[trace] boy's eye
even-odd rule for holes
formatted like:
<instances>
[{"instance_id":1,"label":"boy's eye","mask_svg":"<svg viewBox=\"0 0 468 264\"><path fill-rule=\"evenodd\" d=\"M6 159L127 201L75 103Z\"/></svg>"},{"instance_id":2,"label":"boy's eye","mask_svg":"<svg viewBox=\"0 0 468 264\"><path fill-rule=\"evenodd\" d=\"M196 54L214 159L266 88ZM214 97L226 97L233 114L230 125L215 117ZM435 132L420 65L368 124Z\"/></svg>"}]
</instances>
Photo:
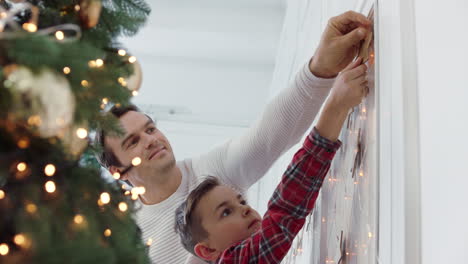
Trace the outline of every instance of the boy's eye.
<instances>
[{"instance_id":1,"label":"boy's eye","mask_svg":"<svg viewBox=\"0 0 468 264\"><path fill-rule=\"evenodd\" d=\"M240 203L243 205L246 205L247 203L247 201L246 200L242 200Z\"/></svg>"},{"instance_id":2,"label":"boy's eye","mask_svg":"<svg viewBox=\"0 0 468 264\"><path fill-rule=\"evenodd\" d=\"M231 210L227 208L223 210L221 216L221 217L225 217L231 214Z\"/></svg>"},{"instance_id":3,"label":"boy's eye","mask_svg":"<svg viewBox=\"0 0 468 264\"><path fill-rule=\"evenodd\" d=\"M147 133L150 133L148 134L155 132L156 129L154 127L150 127L147 129Z\"/></svg>"}]
</instances>

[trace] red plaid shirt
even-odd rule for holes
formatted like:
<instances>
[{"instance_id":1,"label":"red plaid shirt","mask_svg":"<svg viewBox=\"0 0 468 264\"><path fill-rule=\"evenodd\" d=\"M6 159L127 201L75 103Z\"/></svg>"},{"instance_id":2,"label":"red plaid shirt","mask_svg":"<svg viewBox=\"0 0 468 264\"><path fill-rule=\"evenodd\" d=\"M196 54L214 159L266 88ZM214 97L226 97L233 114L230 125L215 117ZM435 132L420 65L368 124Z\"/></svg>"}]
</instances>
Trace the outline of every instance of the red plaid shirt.
<instances>
[{"instance_id":1,"label":"red plaid shirt","mask_svg":"<svg viewBox=\"0 0 468 264\"><path fill-rule=\"evenodd\" d=\"M236 243L223 252L217 263L234 264L269 264L280 263L290 248L294 238L303 226L307 216L311 213L323 181L328 171L335 153L341 145L340 141L332 142L320 136L314 128L304 142L303 146L294 156L292 161L283 175L282 179L269 201L268 209L263 218L261 229L247 239Z\"/></svg>"}]
</instances>

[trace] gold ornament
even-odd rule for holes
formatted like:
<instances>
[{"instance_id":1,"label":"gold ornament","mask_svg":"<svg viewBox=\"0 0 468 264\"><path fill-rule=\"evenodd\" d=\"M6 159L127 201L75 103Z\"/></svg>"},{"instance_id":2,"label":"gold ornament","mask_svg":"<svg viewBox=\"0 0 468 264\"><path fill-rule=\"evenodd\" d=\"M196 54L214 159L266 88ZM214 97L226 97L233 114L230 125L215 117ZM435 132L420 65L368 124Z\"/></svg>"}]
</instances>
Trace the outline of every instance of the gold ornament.
<instances>
[{"instance_id":1,"label":"gold ornament","mask_svg":"<svg viewBox=\"0 0 468 264\"><path fill-rule=\"evenodd\" d=\"M92 28L96 26L98 24L101 11L102 7L102 4L100 0L82 0L81 2L80 0L79 11L79 15L82 22L82 25L86 28Z\"/></svg>"}]
</instances>

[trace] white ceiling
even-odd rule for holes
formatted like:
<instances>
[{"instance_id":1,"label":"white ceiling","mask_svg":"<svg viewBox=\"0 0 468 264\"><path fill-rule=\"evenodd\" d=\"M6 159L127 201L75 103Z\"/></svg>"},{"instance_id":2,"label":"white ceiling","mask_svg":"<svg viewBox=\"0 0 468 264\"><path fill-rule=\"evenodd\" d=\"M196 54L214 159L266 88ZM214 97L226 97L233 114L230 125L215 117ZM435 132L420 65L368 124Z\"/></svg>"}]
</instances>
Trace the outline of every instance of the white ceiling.
<instances>
[{"instance_id":1,"label":"white ceiling","mask_svg":"<svg viewBox=\"0 0 468 264\"><path fill-rule=\"evenodd\" d=\"M138 96L133 101L143 109L154 114L157 119L239 126L245 126L258 116L268 95L268 90L275 61L276 51L281 31L285 8L283 0L172 0L151 0L152 13L147 24L136 36L122 40L131 53L137 56L143 68L143 85Z\"/></svg>"}]
</instances>

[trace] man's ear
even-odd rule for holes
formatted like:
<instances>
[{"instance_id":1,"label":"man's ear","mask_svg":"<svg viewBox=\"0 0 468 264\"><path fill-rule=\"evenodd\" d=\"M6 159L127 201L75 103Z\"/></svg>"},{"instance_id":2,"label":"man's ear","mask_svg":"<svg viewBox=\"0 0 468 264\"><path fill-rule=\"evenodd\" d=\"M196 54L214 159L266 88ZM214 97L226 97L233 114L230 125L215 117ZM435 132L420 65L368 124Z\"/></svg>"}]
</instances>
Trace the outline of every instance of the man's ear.
<instances>
[{"instance_id":1,"label":"man's ear","mask_svg":"<svg viewBox=\"0 0 468 264\"><path fill-rule=\"evenodd\" d=\"M126 175L122 175L120 174L122 170L122 169L113 165L112 164L109 168L109 171L113 176L115 173L119 173L120 176L120 180L128 180L128 173L124 174Z\"/></svg>"},{"instance_id":2,"label":"man's ear","mask_svg":"<svg viewBox=\"0 0 468 264\"><path fill-rule=\"evenodd\" d=\"M206 242L200 242L195 245L194 250L195 253L198 257L203 259L207 261L214 261L218 258L219 254L219 253L216 249L212 248L210 248Z\"/></svg>"}]
</instances>

